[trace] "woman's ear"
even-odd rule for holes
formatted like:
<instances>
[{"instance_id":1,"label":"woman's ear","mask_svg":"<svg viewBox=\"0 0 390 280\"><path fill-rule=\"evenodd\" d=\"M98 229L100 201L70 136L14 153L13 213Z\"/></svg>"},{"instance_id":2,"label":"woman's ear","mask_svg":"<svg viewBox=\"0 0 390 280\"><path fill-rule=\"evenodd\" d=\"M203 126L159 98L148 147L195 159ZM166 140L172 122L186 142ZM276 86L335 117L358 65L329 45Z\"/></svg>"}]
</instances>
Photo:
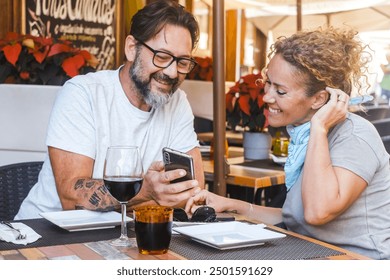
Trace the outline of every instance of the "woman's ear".
<instances>
[{"instance_id":1,"label":"woman's ear","mask_svg":"<svg viewBox=\"0 0 390 280\"><path fill-rule=\"evenodd\" d=\"M124 53L126 57L127 61L133 62L135 60L136 50L136 42L135 38L131 35L128 35L125 40L125 44Z\"/></svg>"},{"instance_id":2,"label":"woman's ear","mask_svg":"<svg viewBox=\"0 0 390 280\"><path fill-rule=\"evenodd\" d=\"M320 108L328 102L330 96L328 92L325 90L321 90L315 95L315 99L312 105L312 109L316 110Z\"/></svg>"}]
</instances>

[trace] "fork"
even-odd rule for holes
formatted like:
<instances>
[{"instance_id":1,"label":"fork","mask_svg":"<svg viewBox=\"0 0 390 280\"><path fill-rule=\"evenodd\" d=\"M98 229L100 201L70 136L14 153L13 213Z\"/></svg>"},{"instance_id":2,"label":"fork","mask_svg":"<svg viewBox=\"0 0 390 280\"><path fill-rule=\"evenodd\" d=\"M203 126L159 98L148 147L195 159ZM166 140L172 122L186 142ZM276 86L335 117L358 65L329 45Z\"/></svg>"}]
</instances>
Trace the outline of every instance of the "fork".
<instances>
[{"instance_id":1,"label":"fork","mask_svg":"<svg viewBox=\"0 0 390 280\"><path fill-rule=\"evenodd\" d=\"M22 234L20 230L14 227L10 222L0 221L0 224L2 224L8 227L17 232L18 232L18 236L16 236L16 240L21 240L26 238L26 234Z\"/></svg>"}]
</instances>

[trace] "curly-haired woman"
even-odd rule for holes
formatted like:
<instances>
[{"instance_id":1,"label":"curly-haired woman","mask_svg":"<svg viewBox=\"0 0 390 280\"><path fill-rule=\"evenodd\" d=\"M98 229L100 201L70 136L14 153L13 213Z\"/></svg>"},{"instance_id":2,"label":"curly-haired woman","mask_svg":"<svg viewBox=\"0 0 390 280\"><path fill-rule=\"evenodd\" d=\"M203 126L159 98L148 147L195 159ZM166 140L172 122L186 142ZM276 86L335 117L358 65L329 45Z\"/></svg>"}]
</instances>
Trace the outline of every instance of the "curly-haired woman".
<instances>
[{"instance_id":1,"label":"curly-haired woman","mask_svg":"<svg viewBox=\"0 0 390 280\"><path fill-rule=\"evenodd\" d=\"M377 259L390 259L390 174L389 157L379 135L372 124L359 116L348 112L348 102L353 88L357 89L360 95L364 93L361 78L366 76L368 61L364 45L358 40L354 31L329 28L305 32L300 32L288 38L279 38L272 47L270 55L271 59L265 70L265 92L264 101L268 104L269 112L268 123L274 127L287 126L291 139L288 158L285 166L287 195L282 209L252 205L245 202L222 197L206 191L201 191L187 202L186 210L191 213L201 204L206 204L220 211L233 211L272 224L283 222L288 229L344 248Z\"/></svg>"}]
</instances>

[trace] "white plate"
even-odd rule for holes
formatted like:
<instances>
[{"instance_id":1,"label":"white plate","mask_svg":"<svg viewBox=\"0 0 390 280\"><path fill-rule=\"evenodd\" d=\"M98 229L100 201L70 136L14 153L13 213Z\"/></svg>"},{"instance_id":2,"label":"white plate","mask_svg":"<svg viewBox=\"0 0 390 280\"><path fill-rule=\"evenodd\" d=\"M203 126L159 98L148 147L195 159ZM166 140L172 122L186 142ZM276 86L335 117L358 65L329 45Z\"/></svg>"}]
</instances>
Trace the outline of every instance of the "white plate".
<instances>
[{"instance_id":1,"label":"white plate","mask_svg":"<svg viewBox=\"0 0 390 280\"><path fill-rule=\"evenodd\" d=\"M220 222L194 226L182 227L175 227L173 230L193 239L198 242L221 250L252 246L264 244L266 242L271 240L285 237L287 235L265 229L263 224L249 224L235 221L233 222Z\"/></svg>"},{"instance_id":2,"label":"white plate","mask_svg":"<svg viewBox=\"0 0 390 280\"><path fill-rule=\"evenodd\" d=\"M48 212L39 214L46 219L60 227L65 229L69 231L78 231L98 229L107 228L112 228L116 226L121 224L121 214L117 212L113 211L107 212L101 212L85 210L66 210L68 211ZM127 217L127 222L132 220L131 218Z\"/></svg>"},{"instance_id":3,"label":"white plate","mask_svg":"<svg viewBox=\"0 0 390 280\"><path fill-rule=\"evenodd\" d=\"M175 231L174 229L177 227L187 227L199 225L205 224L206 223L196 222L183 222L173 221L172 232L173 235L179 235L180 233Z\"/></svg>"},{"instance_id":4,"label":"white plate","mask_svg":"<svg viewBox=\"0 0 390 280\"><path fill-rule=\"evenodd\" d=\"M283 165L286 163L287 157L280 157L273 155L275 154L270 154L271 157L274 162L278 164Z\"/></svg>"}]
</instances>

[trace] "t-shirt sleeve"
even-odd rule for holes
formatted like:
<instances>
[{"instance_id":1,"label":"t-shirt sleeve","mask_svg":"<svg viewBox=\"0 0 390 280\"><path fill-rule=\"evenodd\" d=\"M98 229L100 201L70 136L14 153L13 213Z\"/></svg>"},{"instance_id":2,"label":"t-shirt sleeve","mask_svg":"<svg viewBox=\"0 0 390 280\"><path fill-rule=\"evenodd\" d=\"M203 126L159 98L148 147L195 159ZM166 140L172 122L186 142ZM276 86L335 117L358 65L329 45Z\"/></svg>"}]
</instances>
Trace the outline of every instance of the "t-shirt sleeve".
<instances>
[{"instance_id":1,"label":"t-shirt sleeve","mask_svg":"<svg viewBox=\"0 0 390 280\"><path fill-rule=\"evenodd\" d=\"M360 137L354 133L348 133L335 139L331 146L331 158L333 166L341 167L347 169L361 177L367 182L370 182L378 167L380 163L372 145L367 141Z\"/></svg>"},{"instance_id":2,"label":"t-shirt sleeve","mask_svg":"<svg viewBox=\"0 0 390 280\"><path fill-rule=\"evenodd\" d=\"M51 114L46 141L47 146L50 146L64 150L84 155L93 158L95 157L95 141L94 124L91 104L87 88L78 83L76 79L69 81L63 86L58 95Z\"/></svg>"}]
</instances>

